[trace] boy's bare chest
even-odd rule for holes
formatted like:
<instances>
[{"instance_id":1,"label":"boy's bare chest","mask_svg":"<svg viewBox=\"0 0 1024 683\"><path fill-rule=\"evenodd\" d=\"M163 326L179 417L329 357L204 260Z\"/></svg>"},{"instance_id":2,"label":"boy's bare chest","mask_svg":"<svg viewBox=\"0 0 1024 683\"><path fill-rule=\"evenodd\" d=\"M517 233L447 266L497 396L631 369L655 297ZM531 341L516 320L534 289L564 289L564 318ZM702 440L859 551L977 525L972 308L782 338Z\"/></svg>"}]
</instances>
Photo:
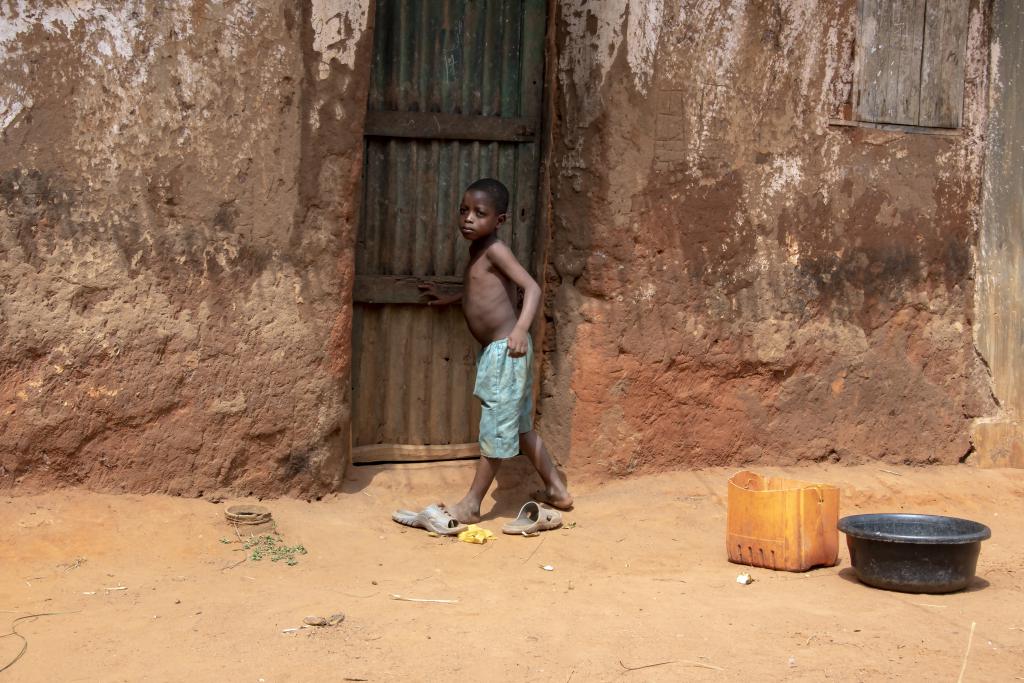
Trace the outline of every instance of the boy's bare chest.
<instances>
[{"instance_id":1,"label":"boy's bare chest","mask_svg":"<svg viewBox=\"0 0 1024 683\"><path fill-rule=\"evenodd\" d=\"M471 260L466 269L464 276L465 296L474 298L481 296L486 298L498 294L506 294L510 288L512 283L490 263L486 257L479 257Z\"/></svg>"}]
</instances>

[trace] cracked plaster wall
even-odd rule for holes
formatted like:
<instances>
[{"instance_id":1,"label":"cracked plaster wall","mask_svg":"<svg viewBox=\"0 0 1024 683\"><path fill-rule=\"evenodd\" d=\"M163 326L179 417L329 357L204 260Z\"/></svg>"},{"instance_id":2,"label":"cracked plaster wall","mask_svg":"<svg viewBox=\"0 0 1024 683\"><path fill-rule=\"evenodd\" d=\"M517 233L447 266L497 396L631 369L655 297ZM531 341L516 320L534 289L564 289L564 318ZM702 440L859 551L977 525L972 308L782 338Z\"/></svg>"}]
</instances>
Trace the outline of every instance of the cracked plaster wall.
<instances>
[{"instance_id":1,"label":"cracked plaster wall","mask_svg":"<svg viewBox=\"0 0 1024 683\"><path fill-rule=\"evenodd\" d=\"M343 475L348 444L348 334L353 202L361 161L361 118L365 105L365 80L352 67L365 52L368 0L318 0L309 4L205 1L1 0L0 10L0 487L78 484L108 490L315 495L335 488Z\"/></svg>"}]
</instances>

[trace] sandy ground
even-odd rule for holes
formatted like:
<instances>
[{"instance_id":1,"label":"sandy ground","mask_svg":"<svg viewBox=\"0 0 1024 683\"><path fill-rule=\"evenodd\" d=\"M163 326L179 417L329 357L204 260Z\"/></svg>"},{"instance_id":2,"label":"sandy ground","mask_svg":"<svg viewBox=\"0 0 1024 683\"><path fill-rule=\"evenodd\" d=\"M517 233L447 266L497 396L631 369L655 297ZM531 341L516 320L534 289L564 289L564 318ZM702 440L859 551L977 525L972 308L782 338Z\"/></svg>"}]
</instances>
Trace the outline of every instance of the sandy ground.
<instances>
[{"instance_id":1,"label":"sandy ground","mask_svg":"<svg viewBox=\"0 0 1024 683\"><path fill-rule=\"evenodd\" d=\"M0 500L0 629L22 613L65 612L18 625L30 645L25 655L0 678L22 681L220 680L233 681L387 680L634 681L779 679L794 680L957 680L967 655L964 681L1024 680L1024 471L988 471L960 468L844 467L762 468L763 472L841 485L843 512L918 511L966 516L990 525L994 537L983 545L976 582L965 592L937 597L884 592L863 586L852 576L844 541L840 566L799 574L752 569L755 583L743 587L734 580L743 569L724 558L726 470L680 472L576 488L577 508L565 517L575 526L533 538L502 537L481 547L401 528L388 519L392 508L457 497L471 474L471 463L394 468L360 468L344 493L319 502L267 500L288 543L302 543L310 551L295 565L241 560L237 545L219 542L233 533L223 520L224 504L159 496L103 495L72 490ZM522 501L525 486L500 489L482 525L497 532ZM340 611L348 616L341 626L282 633L307 617ZM19 652L19 639L0 638L0 667ZM459 601L453 605L395 601L391 595Z\"/></svg>"}]
</instances>

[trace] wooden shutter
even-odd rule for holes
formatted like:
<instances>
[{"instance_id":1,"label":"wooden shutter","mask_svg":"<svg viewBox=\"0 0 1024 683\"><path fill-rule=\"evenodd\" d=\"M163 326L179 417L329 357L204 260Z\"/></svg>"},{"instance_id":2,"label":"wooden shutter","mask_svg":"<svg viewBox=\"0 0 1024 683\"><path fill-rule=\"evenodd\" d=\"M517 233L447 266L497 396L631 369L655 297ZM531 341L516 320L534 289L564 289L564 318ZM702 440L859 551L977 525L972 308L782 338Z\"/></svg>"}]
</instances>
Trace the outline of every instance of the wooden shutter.
<instances>
[{"instance_id":1,"label":"wooden shutter","mask_svg":"<svg viewBox=\"0 0 1024 683\"><path fill-rule=\"evenodd\" d=\"M915 125L919 123L921 64L926 0L861 0L859 7L860 33L857 56L859 64L855 105L855 115L858 120L870 122Z\"/></svg>"},{"instance_id":2,"label":"wooden shutter","mask_svg":"<svg viewBox=\"0 0 1024 683\"><path fill-rule=\"evenodd\" d=\"M965 59L968 13L968 0L928 0L926 9L922 68L919 125L937 127L956 128L961 125L964 84L964 63Z\"/></svg>"}]
</instances>

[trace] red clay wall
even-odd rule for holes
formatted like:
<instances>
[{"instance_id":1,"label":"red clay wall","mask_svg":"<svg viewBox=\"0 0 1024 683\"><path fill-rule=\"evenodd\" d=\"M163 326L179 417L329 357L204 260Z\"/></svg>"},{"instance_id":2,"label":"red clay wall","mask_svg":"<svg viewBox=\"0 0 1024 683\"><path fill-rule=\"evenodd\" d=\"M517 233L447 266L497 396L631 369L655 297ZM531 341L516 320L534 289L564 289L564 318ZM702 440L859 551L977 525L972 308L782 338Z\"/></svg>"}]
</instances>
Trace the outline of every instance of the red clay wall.
<instances>
[{"instance_id":1,"label":"red clay wall","mask_svg":"<svg viewBox=\"0 0 1024 683\"><path fill-rule=\"evenodd\" d=\"M813 461L951 463L968 456L970 418L992 411L988 377L972 343L972 246L976 241L988 54L985 3L971 2L964 129L954 137L828 126L848 98L853 74L855 0L700 1L616 0L599 3L578 0L559 4L558 136L551 164L553 240L547 277L549 322L540 428L573 473L586 476L702 465Z\"/></svg>"},{"instance_id":2,"label":"red clay wall","mask_svg":"<svg viewBox=\"0 0 1024 683\"><path fill-rule=\"evenodd\" d=\"M828 126L850 91L854 1L571 0L557 3L557 66L544 373L539 427L575 477L724 463L792 463L800 460L954 462L969 453L968 423L993 408L987 375L971 344L972 250L976 235L987 69L987 16L972 1L964 131L950 138ZM349 444L349 321L353 239L371 22L368 0L310 0L304 3L59 2L22 12L5 7L0 58L0 487L29 489L65 483L113 490L316 495L339 486Z\"/></svg>"},{"instance_id":3,"label":"red clay wall","mask_svg":"<svg viewBox=\"0 0 1024 683\"><path fill-rule=\"evenodd\" d=\"M0 488L82 484L92 488L196 494L227 489L245 493L313 495L336 488L343 474L348 443L348 306L354 205L361 160L365 83L352 71L367 49L367 0L318 0L308 3L106 1L52 2L3 4L0 43L0 206Z\"/></svg>"}]
</instances>

